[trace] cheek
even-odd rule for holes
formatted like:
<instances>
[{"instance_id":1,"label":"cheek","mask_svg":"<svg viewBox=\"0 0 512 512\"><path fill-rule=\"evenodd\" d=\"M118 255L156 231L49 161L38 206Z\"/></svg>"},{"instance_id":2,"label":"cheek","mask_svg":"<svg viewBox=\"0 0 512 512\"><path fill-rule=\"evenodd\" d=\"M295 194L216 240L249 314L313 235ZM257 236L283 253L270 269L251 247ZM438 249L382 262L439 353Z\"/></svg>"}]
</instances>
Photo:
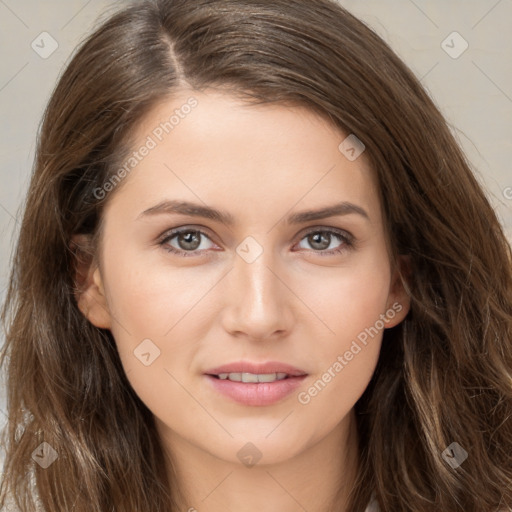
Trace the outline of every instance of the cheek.
<instances>
[{"instance_id":1,"label":"cheek","mask_svg":"<svg viewBox=\"0 0 512 512\"><path fill-rule=\"evenodd\" d=\"M303 410L304 417L311 419L319 432L335 424L349 412L366 388L372 376L379 357L384 323L380 315L386 314L390 280L390 272L386 259L370 258L359 265L329 273L329 279L317 279L315 288L311 289L311 279L303 282L301 291L306 302L314 305L312 309L322 321L318 330L314 350L317 372L297 396L297 400ZM315 424L314 419L321 416L325 419L325 425Z\"/></svg>"},{"instance_id":2,"label":"cheek","mask_svg":"<svg viewBox=\"0 0 512 512\"><path fill-rule=\"evenodd\" d=\"M386 295L377 287L372 287L373 293L349 293L336 296L335 306L331 306L329 327L334 331L317 338L312 355L316 360L317 371L296 395L300 416L307 424L313 438L319 438L332 429L350 412L369 384L377 364L380 352L384 324L380 317L385 311ZM320 423L317 418L323 418Z\"/></svg>"},{"instance_id":3,"label":"cheek","mask_svg":"<svg viewBox=\"0 0 512 512\"><path fill-rule=\"evenodd\" d=\"M112 331L121 358L126 371L139 370L143 364L137 357L137 350L141 343L146 343L148 351L159 355L150 366L155 367L161 364L163 352L174 348L162 343L165 332L171 331L173 327L186 313L183 296L192 293L185 283L186 277L178 271L148 264L147 257L143 259L142 252L130 248L112 236L105 248L105 254L109 255L104 261L105 289L109 311L112 318ZM115 251L115 247L124 247L123 251Z\"/></svg>"},{"instance_id":4,"label":"cheek","mask_svg":"<svg viewBox=\"0 0 512 512\"><path fill-rule=\"evenodd\" d=\"M216 306L220 304L229 305L219 294L223 289L219 282L226 269L210 265L185 267L166 265L164 257L158 259L160 264L151 264L139 253L127 249L104 263L104 270L109 306L114 319L112 330L126 374L143 401L158 409L158 401L166 397L167 406L181 395L175 378L181 381L194 361L194 355L220 312ZM299 300L292 295L283 295L283 301L288 297L296 320L296 333L303 332L302 340L297 337L297 350L302 350L311 358L315 374L297 400L298 408L304 408L305 417L329 410L334 422L348 412L367 386L377 362L382 332L375 333L375 325L385 310L388 296L390 273L382 251L367 251L350 265L335 267L314 265L311 261L288 270L285 279ZM150 365L145 366L139 347L144 342L143 354L149 354ZM167 389L167 393L155 396L154 389Z\"/></svg>"},{"instance_id":5,"label":"cheek","mask_svg":"<svg viewBox=\"0 0 512 512\"><path fill-rule=\"evenodd\" d=\"M297 411L296 418L301 418L302 427L309 432L311 439L319 439L335 428L342 419L346 417L353 408L369 384L377 363L381 344L381 334L374 337L366 346L355 340L343 343L344 347L332 353L328 358L323 370L312 378L297 394Z\"/></svg>"},{"instance_id":6,"label":"cheek","mask_svg":"<svg viewBox=\"0 0 512 512\"><path fill-rule=\"evenodd\" d=\"M154 340L158 344L165 338L165 347L170 348L169 343L181 344L178 340L186 336L193 345L193 338L201 329L201 322L205 325L216 314L215 307L222 302L225 306L229 306L222 293L223 286L220 282L225 269L208 264L180 267L166 263L166 252L162 249L154 249L162 252L158 256L149 258L140 251L128 247L112 237L105 253L112 255L104 264L105 283L110 311L114 319L112 331L117 340L132 351L138 343L147 338ZM333 346L342 349L346 340L356 337L365 328L372 326L385 309L389 290L389 269L382 251L375 250L353 255L350 265L334 267L313 263L321 261L319 257L315 260L302 263L288 270L284 277L299 300L295 300L290 296L289 305L298 321L331 342L321 344L328 353ZM113 253L116 245L126 247L122 252ZM194 327L193 332L185 333L186 325ZM220 292L222 301L215 298Z\"/></svg>"},{"instance_id":7,"label":"cheek","mask_svg":"<svg viewBox=\"0 0 512 512\"><path fill-rule=\"evenodd\" d=\"M313 313L319 318L317 324L323 324L322 339L326 340L322 345L324 352L330 352L334 349L343 349L348 341L356 337L365 329L373 326L380 316L386 312L390 289L390 269L387 261L381 251L368 252L359 256L355 255L353 264L334 268L318 267L307 272L303 270L297 272L294 290L297 294L310 308L309 314Z\"/></svg>"},{"instance_id":8,"label":"cheek","mask_svg":"<svg viewBox=\"0 0 512 512\"><path fill-rule=\"evenodd\" d=\"M161 407L164 399L167 405L182 396L182 390L177 383L188 377L188 372L194 361L194 357L216 317L213 305L215 301L215 286L223 275L223 271L200 266L179 268L166 263L166 253L150 258L128 248L122 253L104 263L104 273L108 278L106 285L109 308L113 318L112 331L123 367L132 386L143 401L156 408ZM155 394L155 389L166 390Z\"/></svg>"},{"instance_id":9,"label":"cheek","mask_svg":"<svg viewBox=\"0 0 512 512\"><path fill-rule=\"evenodd\" d=\"M188 403L178 382L183 382L183 375L190 367L197 345L194 340L202 338L194 314L198 314L194 307L204 294L204 290L195 289L189 275L174 269L138 263L136 256L132 260L127 253L125 258L120 258L107 269L109 280L108 284L109 306L113 317L112 332L126 376L139 398L153 411L163 411L173 407L183 407L184 403Z\"/></svg>"},{"instance_id":10,"label":"cheek","mask_svg":"<svg viewBox=\"0 0 512 512\"><path fill-rule=\"evenodd\" d=\"M199 267L187 268L166 264L164 249L153 249L157 251L161 251L161 255L149 257L141 252L127 250L120 258L105 263L105 273L108 277L108 301L111 312L126 330L140 336L161 338L167 333L196 307L201 299L215 283L218 277L215 273Z\"/></svg>"}]
</instances>

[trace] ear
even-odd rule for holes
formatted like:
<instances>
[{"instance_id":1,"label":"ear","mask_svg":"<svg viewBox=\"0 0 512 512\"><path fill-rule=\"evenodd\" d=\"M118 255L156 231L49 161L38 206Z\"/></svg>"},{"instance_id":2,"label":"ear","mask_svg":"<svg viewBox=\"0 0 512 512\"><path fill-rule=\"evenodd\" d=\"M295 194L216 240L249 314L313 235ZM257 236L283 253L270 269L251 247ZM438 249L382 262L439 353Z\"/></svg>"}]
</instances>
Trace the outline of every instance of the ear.
<instances>
[{"instance_id":1,"label":"ear","mask_svg":"<svg viewBox=\"0 0 512 512\"><path fill-rule=\"evenodd\" d=\"M392 275L386 313L386 328L394 327L404 320L410 309L410 302L409 285L411 281L411 268L410 257L405 255L399 255L397 259L397 263Z\"/></svg>"},{"instance_id":2,"label":"ear","mask_svg":"<svg viewBox=\"0 0 512 512\"><path fill-rule=\"evenodd\" d=\"M91 245L91 235L74 235L70 244L70 248L74 256L74 269L75 297L78 307L84 316L94 325L99 328L107 329L111 329L111 317L105 295L103 283L99 266L97 265Z\"/></svg>"}]
</instances>

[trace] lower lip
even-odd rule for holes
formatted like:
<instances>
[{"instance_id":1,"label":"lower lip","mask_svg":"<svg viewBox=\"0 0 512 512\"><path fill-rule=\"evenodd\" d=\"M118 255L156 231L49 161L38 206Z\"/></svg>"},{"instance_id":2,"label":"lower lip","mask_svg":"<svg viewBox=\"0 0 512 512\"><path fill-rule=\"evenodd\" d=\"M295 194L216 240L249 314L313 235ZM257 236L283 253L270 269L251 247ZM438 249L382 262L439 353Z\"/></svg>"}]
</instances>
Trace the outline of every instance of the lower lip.
<instances>
[{"instance_id":1,"label":"lower lip","mask_svg":"<svg viewBox=\"0 0 512 512\"><path fill-rule=\"evenodd\" d=\"M292 377L267 383L247 383L231 381L228 379L220 379L209 375L205 375L215 389L221 393L229 397L235 401L244 405L257 406L264 406L273 404L283 399L292 393L300 386L307 375Z\"/></svg>"}]
</instances>

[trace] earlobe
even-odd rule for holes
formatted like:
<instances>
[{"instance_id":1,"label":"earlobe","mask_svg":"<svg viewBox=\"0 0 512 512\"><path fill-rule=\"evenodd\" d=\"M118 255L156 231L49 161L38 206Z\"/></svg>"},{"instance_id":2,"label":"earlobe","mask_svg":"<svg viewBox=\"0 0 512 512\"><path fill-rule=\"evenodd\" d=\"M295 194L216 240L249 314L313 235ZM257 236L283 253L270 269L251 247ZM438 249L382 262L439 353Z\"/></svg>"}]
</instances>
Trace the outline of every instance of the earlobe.
<instances>
[{"instance_id":1,"label":"earlobe","mask_svg":"<svg viewBox=\"0 0 512 512\"><path fill-rule=\"evenodd\" d=\"M72 239L71 245L73 249L75 268L75 298L79 309L86 318L94 325L99 328L108 329L111 327L111 317L105 295L103 282L100 270L94 261L93 254L90 245L90 239L89 235L75 235Z\"/></svg>"},{"instance_id":2,"label":"earlobe","mask_svg":"<svg viewBox=\"0 0 512 512\"><path fill-rule=\"evenodd\" d=\"M398 258L397 267L394 272L392 277L389 296L388 297L387 311L390 314L386 314L389 321L385 323L387 328L394 327L404 320L410 309L410 302L409 285L411 281L411 264L409 256L401 255Z\"/></svg>"}]
</instances>

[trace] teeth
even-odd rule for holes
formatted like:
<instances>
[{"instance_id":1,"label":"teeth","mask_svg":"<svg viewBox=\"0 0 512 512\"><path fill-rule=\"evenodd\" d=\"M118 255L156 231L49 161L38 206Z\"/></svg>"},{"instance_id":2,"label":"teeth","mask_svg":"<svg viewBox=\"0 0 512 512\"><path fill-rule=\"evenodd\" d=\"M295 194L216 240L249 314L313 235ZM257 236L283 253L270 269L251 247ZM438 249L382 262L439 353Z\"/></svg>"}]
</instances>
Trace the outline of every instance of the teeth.
<instances>
[{"instance_id":1,"label":"teeth","mask_svg":"<svg viewBox=\"0 0 512 512\"><path fill-rule=\"evenodd\" d=\"M244 373L242 373L241 377L242 382L246 383L250 382L255 383L259 382L259 379L258 374ZM270 381L274 380L274 376L270 375L269 377L273 377L270 380Z\"/></svg>"},{"instance_id":2,"label":"teeth","mask_svg":"<svg viewBox=\"0 0 512 512\"><path fill-rule=\"evenodd\" d=\"M248 383L269 382L273 382L277 380L282 380L286 378L287 374L279 372L280 373L263 374L241 373L223 373L218 375L219 379L225 380L228 379L232 381Z\"/></svg>"}]
</instances>

